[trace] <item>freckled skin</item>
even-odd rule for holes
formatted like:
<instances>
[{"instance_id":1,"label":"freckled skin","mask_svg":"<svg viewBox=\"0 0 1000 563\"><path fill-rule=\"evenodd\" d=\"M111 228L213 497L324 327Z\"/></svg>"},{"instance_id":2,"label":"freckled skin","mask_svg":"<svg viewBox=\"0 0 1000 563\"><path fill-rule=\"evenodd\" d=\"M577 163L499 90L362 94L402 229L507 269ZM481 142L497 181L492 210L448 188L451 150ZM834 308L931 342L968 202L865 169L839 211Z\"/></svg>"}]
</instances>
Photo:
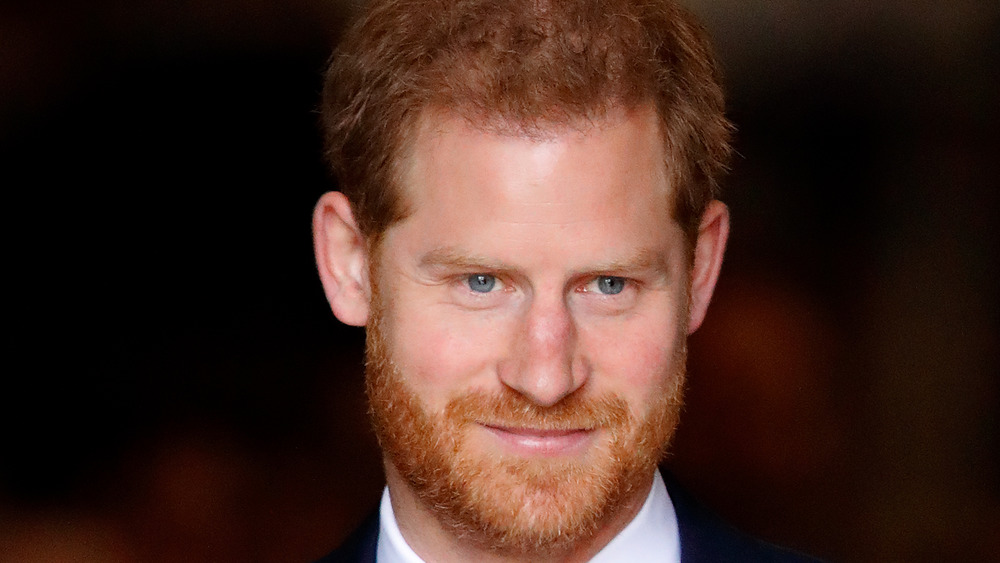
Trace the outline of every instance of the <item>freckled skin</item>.
<instances>
[{"instance_id":1,"label":"freckled skin","mask_svg":"<svg viewBox=\"0 0 1000 563\"><path fill-rule=\"evenodd\" d=\"M382 279L398 307L388 311L390 324L421 329L400 334L396 356L430 411L442 409L448 398L469 388L488 390L507 384L550 404L588 382L597 389L619 389L639 414L664 376L662 366L670 360L686 301L686 269L682 231L670 218L670 196L655 117L650 111L582 133L570 131L545 141L481 133L458 118L422 128L404 173L405 197L412 214L386 233L381 255ZM496 276L504 287L487 296L479 296L471 310L468 283L450 276L475 274L476 270L421 270L419 259L436 248L448 248L510 268ZM644 252L661 257L665 272L601 272L594 269ZM641 277L613 298L582 290L599 273ZM589 382L593 370L607 374Z\"/></svg>"},{"instance_id":2,"label":"freckled skin","mask_svg":"<svg viewBox=\"0 0 1000 563\"><path fill-rule=\"evenodd\" d=\"M683 374L683 347L688 325L688 268L682 230L670 217L671 200L656 117L652 111L636 111L581 131L566 131L542 140L486 133L457 118L423 122L403 171L404 197L412 214L386 231L375 268L382 300L379 322L388 361L428 417L442 417L451 401L472 393L513 392L537 407L552 408L573 397L615 397L623 400L636 428L665 408L664 397L679 388ZM608 432L598 431L557 436L472 425L465 429L460 455L473 459L556 457L563 466L606 466ZM420 554L458 553L435 523L433 513L417 499L389 460L387 471L394 507L405 537ZM601 529L574 548L577 555L595 552L632 518L646 496L656 464L654 459L639 483L630 483L617 513L600 522ZM620 292L608 291L608 275L621 282ZM659 439L668 440L677 413L671 413L669 426ZM470 284L470 277L481 275L492 284Z\"/></svg>"},{"instance_id":3,"label":"freckled skin","mask_svg":"<svg viewBox=\"0 0 1000 563\"><path fill-rule=\"evenodd\" d=\"M567 128L532 137L487 132L443 111L425 112L399 171L407 217L388 228L374 250L360 232L345 195L333 191L322 196L314 214L317 265L332 312L344 323L368 327L366 382L396 519L410 547L428 561L587 561L634 518L648 492L656 465L675 428L683 389L686 335L701 324L717 278L728 233L728 212L721 202L711 202L704 211L691 254L679 225L669 216L673 201L656 113L647 107L621 112L575 130Z\"/></svg>"}]
</instances>

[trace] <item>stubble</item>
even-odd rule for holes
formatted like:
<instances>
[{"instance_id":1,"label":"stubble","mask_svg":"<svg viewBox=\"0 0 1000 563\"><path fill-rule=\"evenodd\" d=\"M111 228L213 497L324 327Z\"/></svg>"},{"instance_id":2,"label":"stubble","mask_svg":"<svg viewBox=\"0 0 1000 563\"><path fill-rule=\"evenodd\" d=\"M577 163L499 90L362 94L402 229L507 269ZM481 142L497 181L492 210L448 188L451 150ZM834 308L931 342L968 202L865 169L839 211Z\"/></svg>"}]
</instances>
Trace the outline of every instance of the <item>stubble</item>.
<instances>
[{"instance_id":1,"label":"stubble","mask_svg":"<svg viewBox=\"0 0 1000 563\"><path fill-rule=\"evenodd\" d=\"M429 413L392 357L391 344L392 333L376 286L367 336L366 386L374 428L384 454L419 499L453 535L496 554L518 557L566 552L589 539L647 485L674 432L681 407L686 349L683 333L678 338L669 374L653 405L640 418L632 414L625 399L613 395L589 396L584 388L551 407L540 407L509 388L494 394L471 392L451 399L442 413ZM469 437L474 428L484 425L552 430L592 429L600 438L583 459L554 457L529 458L483 451Z\"/></svg>"}]
</instances>

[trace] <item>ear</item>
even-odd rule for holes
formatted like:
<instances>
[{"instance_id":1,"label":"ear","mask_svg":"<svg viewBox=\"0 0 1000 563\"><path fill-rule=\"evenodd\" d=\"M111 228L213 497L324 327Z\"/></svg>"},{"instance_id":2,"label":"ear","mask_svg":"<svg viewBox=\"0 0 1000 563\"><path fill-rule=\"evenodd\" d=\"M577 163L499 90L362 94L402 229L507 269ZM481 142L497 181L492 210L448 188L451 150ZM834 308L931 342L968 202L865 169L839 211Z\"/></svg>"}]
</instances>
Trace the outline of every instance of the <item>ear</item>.
<instances>
[{"instance_id":1,"label":"ear","mask_svg":"<svg viewBox=\"0 0 1000 563\"><path fill-rule=\"evenodd\" d=\"M702 216L694 251L694 261L691 273L690 297L688 333L692 333L699 328L705 317L709 303L713 294L721 267L729 232L729 209L720 201L714 200L708 204Z\"/></svg>"},{"instance_id":2,"label":"ear","mask_svg":"<svg viewBox=\"0 0 1000 563\"><path fill-rule=\"evenodd\" d=\"M315 208L313 218L314 249L320 278L328 301L335 316L343 323L355 326L364 326L368 321L370 292L367 249L364 238L356 223L347 198L341 192L328 192L321 197Z\"/></svg>"}]
</instances>

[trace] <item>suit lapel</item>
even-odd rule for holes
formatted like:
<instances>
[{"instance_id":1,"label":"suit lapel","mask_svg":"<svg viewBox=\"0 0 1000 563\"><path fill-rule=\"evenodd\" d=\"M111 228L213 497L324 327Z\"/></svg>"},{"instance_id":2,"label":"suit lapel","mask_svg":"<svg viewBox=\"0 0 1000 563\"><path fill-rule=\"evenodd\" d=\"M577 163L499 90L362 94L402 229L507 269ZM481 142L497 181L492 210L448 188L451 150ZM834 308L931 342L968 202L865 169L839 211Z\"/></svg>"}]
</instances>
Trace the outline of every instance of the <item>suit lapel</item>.
<instances>
[{"instance_id":1,"label":"suit lapel","mask_svg":"<svg viewBox=\"0 0 1000 563\"><path fill-rule=\"evenodd\" d=\"M338 549L315 563L375 563L380 523L378 509L366 518L359 528L350 535Z\"/></svg>"}]
</instances>

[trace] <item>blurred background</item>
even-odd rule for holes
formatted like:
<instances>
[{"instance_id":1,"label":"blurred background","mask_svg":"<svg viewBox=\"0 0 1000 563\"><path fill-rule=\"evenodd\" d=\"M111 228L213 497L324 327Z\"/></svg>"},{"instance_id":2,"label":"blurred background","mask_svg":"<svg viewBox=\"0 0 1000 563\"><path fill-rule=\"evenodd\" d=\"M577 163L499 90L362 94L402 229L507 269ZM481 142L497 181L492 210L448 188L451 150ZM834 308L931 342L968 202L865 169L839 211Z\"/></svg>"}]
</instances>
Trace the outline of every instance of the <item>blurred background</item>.
<instances>
[{"instance_id":1,"label":"blurred background","mask_svg":"<svg viewBox=\"0 0 1000 563\"><path fill-rule=\"evenodd\" d=\"M312 262L310 218L314 200L335 185L323 168L316 112L322 69L352 4L330 0L31 1L0 2L0 184L5 202L8 360L0 382L0 561L309 561L332 549L376 505L382 481L379 457L365 418L361 376L363 333L338 325L326 305ZM689 488L729 520L754 534L837 561L995 561L1000 551L1000 321L997 301L1000 151L1000 4L987 0L944 2L833 0L686 1L710 28L725 67L739 154L725 195L734 216L731 246L713 310L692 343L688 403L668 465Z\"/></svg>"}]
</instances>

